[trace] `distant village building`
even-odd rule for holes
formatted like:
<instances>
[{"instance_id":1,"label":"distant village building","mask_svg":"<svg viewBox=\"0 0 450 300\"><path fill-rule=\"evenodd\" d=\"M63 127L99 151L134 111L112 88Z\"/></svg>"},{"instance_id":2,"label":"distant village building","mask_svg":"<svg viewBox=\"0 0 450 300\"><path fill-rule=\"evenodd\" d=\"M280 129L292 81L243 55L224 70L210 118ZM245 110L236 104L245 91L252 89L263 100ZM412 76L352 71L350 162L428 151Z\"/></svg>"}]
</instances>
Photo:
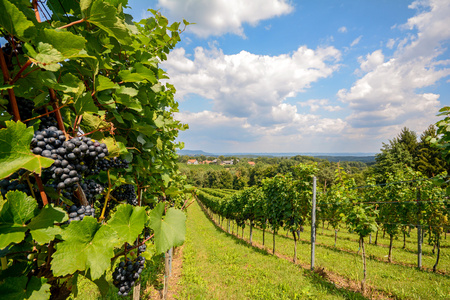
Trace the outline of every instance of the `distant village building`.
<instances>
[{"instance_id":1,"label":"distant village building","mask_svg":"<svg viewBox=\"0 0 450 300\"><path fill-rule=\"evenodd\" d=\"M249 164L252 166L256 165L254 164L256 163L252 161L248 161L248 165Z\"/></svg>"},{"instance_id":2,"label":"distant village building","mask_svg":"<svg viewBox=\"0 0 450 300\"><path fill-rule=\"evenodd\" d=\"M226 160L224 161L222 161L221 165L233 165L233 160L227 160L229 161Z\"/></svg>"},{"instance_id":3,"label":"distant village building","mask_svg":"<svg viewBox=\"0 0 450 300\"><path fill-rule=\"evenodd\" d=\"M191 159L187 161L187 164L191 164L198 165L198 161L195 159Z\"/></svg>"}]
</instances>

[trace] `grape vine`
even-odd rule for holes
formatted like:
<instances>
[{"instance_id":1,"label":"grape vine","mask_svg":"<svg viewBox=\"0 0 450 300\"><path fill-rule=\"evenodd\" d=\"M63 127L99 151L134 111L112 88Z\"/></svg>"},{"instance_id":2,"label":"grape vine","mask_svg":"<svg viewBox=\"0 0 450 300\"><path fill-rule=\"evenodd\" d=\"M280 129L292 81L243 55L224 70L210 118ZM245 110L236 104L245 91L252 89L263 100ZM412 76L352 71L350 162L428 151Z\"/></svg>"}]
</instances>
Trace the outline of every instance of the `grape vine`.
<instances>
[{"instance_id":1,"label":"grape vine","mask_svg":"<svg viewBox=\"0 0 450 300\"><path fill-rule=\"evenodd\" d=\"M183 194L191 190L178 171L176 151L183 144L174 142L179 131L188 128L172 117L178 105L174 99L175 87L160 82L158 78L168 78L158 66L180 39L181 25L188 26L188 22L170 24L159 12L151 10L153 16L134 24L123 11L128 1L112 3L99 0L64 2L64 7L58 2L50 1L49 9L51 20L41 21L41 7L36 0L22 1L0 0L0 65L3 75L0 79L0 185L1 192L0 203L0 256L2 268L0 272L0 296L7 298L65 299L74 291L77 275L82 274L97 285L104 296L107 292L105 282L108 270L119 265L114 280L119 295L130 294L149 255L144 249L151 244L156 255L183 243L185 232L185 214L180 210L184 201ZM139 241L146 227L152 235ZM70 19L58 17L70 12Z\"/></svg>"}]
</instances>

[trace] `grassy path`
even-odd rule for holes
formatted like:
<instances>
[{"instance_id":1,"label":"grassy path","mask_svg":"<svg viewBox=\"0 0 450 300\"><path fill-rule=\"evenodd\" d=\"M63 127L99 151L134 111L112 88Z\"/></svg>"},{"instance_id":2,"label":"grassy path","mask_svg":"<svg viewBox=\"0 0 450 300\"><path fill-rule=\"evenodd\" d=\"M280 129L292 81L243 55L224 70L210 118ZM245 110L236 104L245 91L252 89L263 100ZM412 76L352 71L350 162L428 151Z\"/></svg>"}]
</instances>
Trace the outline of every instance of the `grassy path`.
<instances>
[{"instance_id":1,"label":"grassy path","mask_svg":"<svg viewBox=\"0 0 450 300\"><path fill-rule=\"evenodd\" d=\"M203 213L197 203L193 203L188 211L187 230L187 237L183 251L183 257L182 276L178 283L176 299L366 299L359 294L338 288L311 272L303 270L289 262L270 255L263 251L255 248L216 227Z\"/></svg>"}]
</instances>

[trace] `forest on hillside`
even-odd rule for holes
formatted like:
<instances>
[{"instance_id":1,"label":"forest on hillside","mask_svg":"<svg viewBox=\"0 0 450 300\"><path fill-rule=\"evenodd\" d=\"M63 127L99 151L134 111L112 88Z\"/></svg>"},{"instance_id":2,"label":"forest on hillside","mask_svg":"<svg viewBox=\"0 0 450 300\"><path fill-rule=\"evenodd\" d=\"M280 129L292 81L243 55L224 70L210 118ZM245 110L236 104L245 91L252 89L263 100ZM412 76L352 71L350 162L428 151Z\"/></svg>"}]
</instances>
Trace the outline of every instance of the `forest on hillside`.
<instances>
[{"instance_id":1,"label":"forest on hillside","mask_svg":"<svg viewBox=\"0 0 450 300\"><path fill-rule=\"evenodd\" d=\"M198 164L194 165L187 164L188 160L195 158L184 155L179 157L180 171L186 176L189 183L197 187L210 188L222 188L239 190L253 186L259 186L264 178L271 178L278 174L292 173L294 166L301 163L314 164L318 167L317 178L320 189L326 189L335 184L337 170L343 170L349 176L354 179L357 185L363 185L367 177L375 177L378 183L385 182L387 174L393 174L406 168L410 168L415 171L421 172L425 177L432 177L448 171L449 166L440 147L433 144L433 140L438 138L438 130L435 125L430 125L425 131L419 134L405 127L394 137L382 145L379 152L375 157L375 163L366 163L359 161L330 161L324 158L297 155L292 157L267 157L261 156L256 158L234 157L208 157L203 155L195 157ZM231 165L219 165L224 161L233 161Z\"/></svg>"}]
</instances>

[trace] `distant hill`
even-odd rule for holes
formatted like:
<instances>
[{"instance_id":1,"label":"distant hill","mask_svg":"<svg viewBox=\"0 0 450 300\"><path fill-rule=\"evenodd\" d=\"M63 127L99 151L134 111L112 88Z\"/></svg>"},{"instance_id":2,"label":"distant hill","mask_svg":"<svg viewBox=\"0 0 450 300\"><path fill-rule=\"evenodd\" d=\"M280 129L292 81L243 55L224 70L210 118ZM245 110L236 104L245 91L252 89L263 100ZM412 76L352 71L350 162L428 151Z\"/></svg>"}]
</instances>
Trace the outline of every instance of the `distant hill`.
<instances>
[{"instance_id":1,"label":"distant hill","mask_svg":"<svg viewBox=\"0 0 450 300\"><path fill-rule=\"evenodd\" d=\"M203 155L206 156L220 156L215 154L205 152L201 150L178 150L177 153L179 155L197 156Z\"/></svg>"},{"instance_id":2,"label":"distant hill","mask_svg":"<svg viewBox=\"0 0 450 300\"><path fill-rule=\"evenodd\" d=\"M179 150L178 155L198 156L202 155L207 156L217 157L221 155L225 156L244 157L253 158L261 156L268 157L291 157L299 155L304 156L311 156L327 160L332 162L345 161L357 161L366 163L370 163L375 162L375 153L211 153L205 152L201 150Z\"/></svg>"}]
</instances>

